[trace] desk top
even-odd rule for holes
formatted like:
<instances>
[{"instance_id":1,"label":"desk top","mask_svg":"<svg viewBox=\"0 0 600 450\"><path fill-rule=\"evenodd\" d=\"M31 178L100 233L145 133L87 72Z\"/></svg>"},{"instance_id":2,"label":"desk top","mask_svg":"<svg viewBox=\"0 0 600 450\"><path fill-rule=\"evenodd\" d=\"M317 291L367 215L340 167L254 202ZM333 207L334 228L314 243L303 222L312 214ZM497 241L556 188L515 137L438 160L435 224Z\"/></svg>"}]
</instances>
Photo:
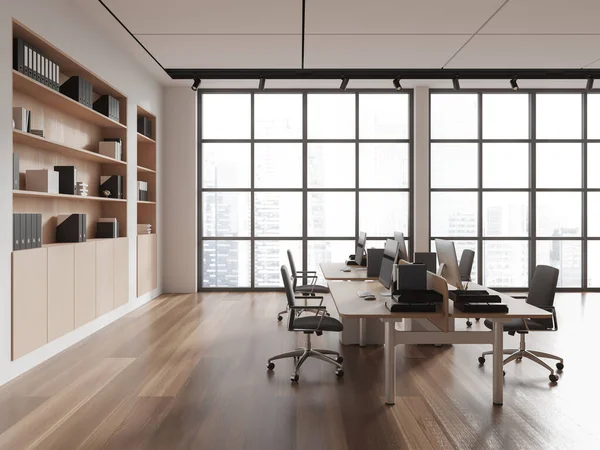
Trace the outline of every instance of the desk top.
<instances>
[{"instance_id":1,"label":"desk top","mask_svg":"<svg viewBox=\"0 0 600 450\"><path fill-rule=\"evenodd\" d=\"M391 313L385 305L385 298L380 295L386 289L378 282L364 282L329 282L329 289L335 305L341 317L364 318L414 318L435 319L445 316L442 305L437 313L413 313L407 312ZM508 295L487 289L490 293L500 295L503 302L507 304L509 309L509 313L481 313L481 317L493 319L502 318L510 319L521 318L551 318L551 313L526 303L524 299L516 299ZM454 310L452 301L448 301L448 316L455 318L473 318L475 314ZM376 300L365 300L358 297L357 291L369 291L376 295ZM486 289L474 283L468 283L472 289Z\"/></svg>"},{"instance_id":2,"label":"desk top","mask_svg":"<svg viewBox=\"0 0 600 450\"><path fill-rule=\"evenodd\" d=\"M327 280L351 280L356 281L373 280L377 280L379 277L367 277L367 268L360 266L350 266L343 263L321 263L320 267L324 277ZM350 272L342 272L342 269L350 269Z\"/></svg>"},{"instance_id":3,"label":"desk top","mask_svg":"<svg viewBox=\"0 0 600 450\"><path fill-rule=\"evenodd\" d=\"M509 311L507 314L501 313L486 313L481 317L490 318L501 318L505 317L510 319L517 318L551 318L552 314L542 309L526 303L525 299L517 299L503 293L495 291L475 283L469 282L468 289L485 289L491 294L495 294L500 296L503 303L507 304ZM467 313L454 309L453 305L453 301L449 300L449 316L456 318L473 318L475 313ZM452 286L449 286L449 290L457 289Z\"/></svg>"},{"instance_id":4,"label":"desk top","mask_svg":"<svg viewBox=\"0 0 600 450\"><path fill-rule=\"evenodd\" d=\"M438 318L443 317L443 311L433 313L413 312L407 312L391 313L385 305L385 297L381 297L381 293L388 291L378 282L370 282L366 281L360 282L349 282L337 281L328 284L332 298L341 317L366 318ZM358 297L357 291L370 291L376 296L376 300L365 300Z\"/></svg>"}]
</instances>

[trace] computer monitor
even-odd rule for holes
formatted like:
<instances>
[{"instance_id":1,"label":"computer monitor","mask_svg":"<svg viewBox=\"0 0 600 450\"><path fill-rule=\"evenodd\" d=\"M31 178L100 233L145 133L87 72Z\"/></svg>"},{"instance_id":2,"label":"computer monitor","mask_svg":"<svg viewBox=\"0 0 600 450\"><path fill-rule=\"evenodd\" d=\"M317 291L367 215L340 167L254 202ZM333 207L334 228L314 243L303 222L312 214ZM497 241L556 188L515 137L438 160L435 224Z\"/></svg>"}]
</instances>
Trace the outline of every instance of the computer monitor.
<instances>
[{"instance_id":1,"label":"computer monitor","mask_svg":"<svg viewBox=\"0 0 600 450\"><path fill-rule=\"evenodd\" d=\"M361 265L362 263L365 251L367 236L365 232L359 232L359 236L356 245L355 253L355 257L354 260L357 265Z\"/></svg>"},{"instance_id":2,"label":"computer monitor","mask_svg":"<svg viewBox=\"0 0 600 450\"><path fill-rule=\"evenodd\" d=\"M399 255L400 259L402 259L408 262L410 262L403 233L401 232L394 232L394 240L399 242Z\"/></svg>"},{"instance_id":3,"label":"computer monitor","mask_svg":"<svg viewBox=\"0 0 600 450\"><path fill-rule=\"evenodd\" d=\"M440 239L436 239L435 242L436 251L439 263L438 275L443 276L449 284L454 286L458 289L463 289L454 243L455 242Z\"/></svg>"},{"instance_id":4,"label":"computer monitor","mask_svg":"<svg viewBox=\"0 0 600 450\"><path fill-rule=\"evenodd\" d=\"M386 289L390 289L392 285L393 281L393 266L397 263L399 248L399 242L391 239L387 239L384 249L380 270L379 277L379 281Z\"/></svg>"}]
</instances>

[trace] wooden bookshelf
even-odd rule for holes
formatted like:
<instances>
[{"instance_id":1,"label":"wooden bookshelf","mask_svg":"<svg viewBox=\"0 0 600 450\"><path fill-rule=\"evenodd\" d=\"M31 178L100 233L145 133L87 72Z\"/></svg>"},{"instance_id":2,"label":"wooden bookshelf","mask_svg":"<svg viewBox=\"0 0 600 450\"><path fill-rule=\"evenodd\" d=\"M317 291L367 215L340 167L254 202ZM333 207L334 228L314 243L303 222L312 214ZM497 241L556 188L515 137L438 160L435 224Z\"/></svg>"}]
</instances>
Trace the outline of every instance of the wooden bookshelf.
<instances>
[{"instance_id":1,"label":"wooden bookshelf","mask_svg":"<svg viewBox=\"0 0 600 450\"><path fill-rule=\"evenodd\" d=\"M138 165L137 168L138 172L147 173L157 174L156 173L156 171L148 168L144 167Z\"/></svg>"},{"instance_id":2,"label":"wooden bookshelf","mask_svg":"<svg viewBox=\"0 0 600 450\"><path fill-rule=\"evenodd\" d=\"M24 75L17 71L13 70L13 90L20 92L34 98L39 102L47 105L68 115L75 116L84 121L105 128L125 129L127 128L124 124L115 121L78 102L71 99L56 91L51 89Z\"/></svg>"},{"instance_id":3,"label":"wooden bookshelf","mask_svg":"<svg viewBox=\"0 0 600 450\"><path fill-rule=\"evenodd\" d=\"M155 145L156 143L156 141L138 132L137 135L137 142L143 144L151 144Z\"/></svg>"},{"instance_id":4,"label":"wooden bookshelf","mask_svg":"<svg viewBox=\"0 0 600 450\"><path fill-rule=\"evenodd\" d=\"M40 198L61 199L73 201L91 201L114 202L126 202L126 199L120 199L110 198L91 196L81 196L64 194L50 193L34 191L18 190L14 190L12 195L17 197L21 196L33 198Z\"/></svg>"},{"instance_id":5,"label":"wooden bookshelf","mask_svg":"<svg viewBox=\"0 0 600 450\"><path fill-rule=\"evenodd\" d=\"M91 151L70 146L59 142L36 136L36 135L18 130L13 130L13 143L17 144L21 144L52 152L61 153L72 157L104 164L112 164L125 165L128 163Z\"/></svg>"}]
</instances>

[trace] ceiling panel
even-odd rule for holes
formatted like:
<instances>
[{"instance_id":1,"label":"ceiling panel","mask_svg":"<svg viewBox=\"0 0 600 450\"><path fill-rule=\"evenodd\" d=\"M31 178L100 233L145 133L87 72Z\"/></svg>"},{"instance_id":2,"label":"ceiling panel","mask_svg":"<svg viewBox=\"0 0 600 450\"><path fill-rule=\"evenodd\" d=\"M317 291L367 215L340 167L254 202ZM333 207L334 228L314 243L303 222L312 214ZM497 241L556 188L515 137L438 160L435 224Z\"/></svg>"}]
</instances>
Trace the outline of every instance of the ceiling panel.
<instances>
[{"instance_id":1,"label":"ceiling panel","mask_svg":"<svg viewBox=\"0 0 600 450\"><path fill-rule=\"evenodd\" d=\"M560 36L542 35L477 35L466 45L446 67L451 68L580 68L600 57L600 36L586 36L564 35Z\"/></svg>"},{"instance_id":2,"label":"ceiling panel","mask_svg":"<svg viewBox=\"0 0 600 450\"><path fill-rule=\"evenodd\" d=\"M276 40L272 36L258 35L222 35L216 36L194 35L144 35L138 37L142 43L161 63L165 68L296 68L301 66L301 36L278 36Z\"/></svg>"},{"instance_id":3,"label":"ceiling panel","mask_svg":"<svg viewBox=\"0 0 600 450\"><path fill-rule=\"evenodd\" d=\"M307 2L306 17L306 32L327 34L344 33L350 34L369 33L391 34L396 33L419 34L430 34L475 33L496 10L503 4L505 0L319 0Z\"/></svg>"},{"instance_id":4,"label":"ceiling panel","mask_svg":"<svg viewBox=\"0 0 600 450\"><path fill-rule=\"evenodd\" d=\"M381 35L307 35L305 48L305 67L311 68L441 68L449 59L468 39L471 35L449 35L445 36L415 35L393 35L389 36Z\"/></svg>"},{"instance_id":5,"label":"ceiling panel","mask_svg":"<svg viewBox=\"0 0 600 450\"><path fill-rule=\"evenodd\" d=\"M505 34L509 33L520 34L568 34L595 33L600 34L600 1L596 0L510 0L479 33L486 34Z\"/></svg>"},{"instance_id":6,"label":"ceiling panel","mask_svg":"<svg viewBox=\"0 0 600 450\"><path fill-rule=\"evenodd\" d=\"M121 21L135 34L212 34L301 33L302 2L297 0L135 0L104 0L104 2Z\"/></svg>"}]
</instances>

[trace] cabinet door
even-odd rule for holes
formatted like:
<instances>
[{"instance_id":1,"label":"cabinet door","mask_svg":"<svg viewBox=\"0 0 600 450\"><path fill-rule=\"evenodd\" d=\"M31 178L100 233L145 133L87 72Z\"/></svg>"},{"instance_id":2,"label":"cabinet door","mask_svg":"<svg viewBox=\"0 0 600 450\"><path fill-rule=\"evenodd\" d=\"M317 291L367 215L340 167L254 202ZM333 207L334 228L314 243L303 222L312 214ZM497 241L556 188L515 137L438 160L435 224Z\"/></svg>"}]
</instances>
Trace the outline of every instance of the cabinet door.
<instances>
[{"instance_id":1,"label":"cabinet door","mask_svg":"<svg viewBox=\"0 0 600 450\"><path fill-rule=\"evenodd\" d=\"M153 234L148 237L150 237L150 255L149 262L150 268L149 266L150 274L150 290L153 290L157 288L157 234Z\"/></svg>"},{"instance_id":2,"label":"cabinet door","mask_svg":"<svg viewBox=\"0 0 600 450\"><path fill-rule=\"evenodd\" d=\"M127 303L129 298L129 242L128 238L120 238L114 240L114 307L116 308Z\"/></svg>"},{"instance_id":3,"label":"cabinet door","mask_svg":"<svg viewBox=\"0 0 600 450\"><path fill-rule=\"evenodd\" d=\"M75 277L74 284L75 288L74 315L74 323L75 327L79 327L87 323L96 318L96 242L87 242L83 243L74 244L74 256L75 264L74 271Z\"/></svg>"},{"instance_id":4,"label":"cabinet door","mask_svg":"<svg viewBox=\"0 0 600 450\"><path fill-rule=\"evenodd\" d=\"M137 296L139 297L150 291L151 280L150 277L150 262L151 254L150 235L141 235L137 237Z\"/></svg>"},{"instance_id":5,"label":"cabinet door","mask_svg":"<svg viewBox=\"0 0 600 450\"><path fill-rule=\"evenodd\" d=\"M96 240L96 318L114 309L114 250L113 239Z\"/></svg>"},{"instance_id":6,"label":"cabinet door","mask_svg":"<svg viewBox=\"0 0 600 450\"><path fill-rule=\"evenodd\" d=\"M18 358L48 343L48 252L46 248L35 249L12 252L12 270L12 356L13 360Z\"/></svg>"},{"instance_id":7,"label":"cabinet door","mask_svg":"<svg viewBox=\"0 0 600 450\"><path fill-rule=\"evenodd\" d=\"M48 250L48 341L51 341L65 334L74 329L74 251L75 245L50 246Z\"/></svg>"}]
</instances>

